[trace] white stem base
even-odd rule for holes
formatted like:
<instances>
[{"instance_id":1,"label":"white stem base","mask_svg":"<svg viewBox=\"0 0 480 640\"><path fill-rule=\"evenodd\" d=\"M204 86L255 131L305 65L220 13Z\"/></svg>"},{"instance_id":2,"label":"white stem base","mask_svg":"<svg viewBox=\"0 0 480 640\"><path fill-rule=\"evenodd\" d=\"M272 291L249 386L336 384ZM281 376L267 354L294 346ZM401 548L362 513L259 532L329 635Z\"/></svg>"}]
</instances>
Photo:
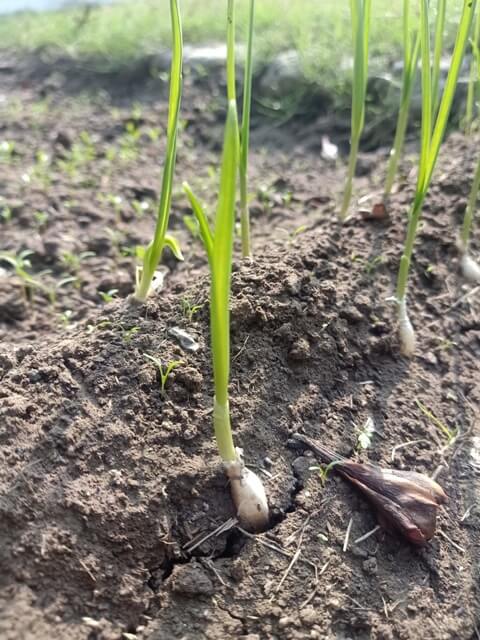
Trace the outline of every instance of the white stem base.
<instances>
[{"instance_id":1,"label":"white stem base","mask_svg":"<svg viewBox=\"0 0 480 640\"><path fill-rule=\"evenodd\" d=\"M411 358L414 354L416 342L414 329L408 315L406 305L406 299L404 298L398 301L399 325L400 349L402 355Z\"/></svg>"},{"instance_id":2,"label":"white stem base","mask_svg":"<svg viewBox=\"0 0 480 640\"><path fill-rule=\"evenodd\" d=\"M267 499L264 487L258 475L246 467L240 457L235 461L224 463L226 473L230 480L232 498L237 510L237 517L240 523L245 529L256 532L264 530L268 524L269 520L269 512Z\"/></svg>"},{"instance_id":3,"label":"white stem base","mask_svg":"<svg viewBox=\"0 0 480 640\"><path fill-rule=\"evenodd\" d=\"M476 283L480 282L480 265L467 253L463 253L461 260L461 264L462 272L465 278L470 281Z\"/></svg>"}]
</instances>

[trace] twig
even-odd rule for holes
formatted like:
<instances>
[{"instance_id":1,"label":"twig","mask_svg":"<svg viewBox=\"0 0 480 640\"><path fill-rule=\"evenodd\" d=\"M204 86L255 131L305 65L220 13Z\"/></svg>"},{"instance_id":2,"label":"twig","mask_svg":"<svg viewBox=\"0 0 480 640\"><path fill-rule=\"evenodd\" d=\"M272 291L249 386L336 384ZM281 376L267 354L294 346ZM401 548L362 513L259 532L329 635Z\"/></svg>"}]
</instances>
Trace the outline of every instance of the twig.
<instances>
[{"instance_id":1,"label":"twig","mask_svg":"<svg viewBox=\"0 0 480 640\"><path fill-rule=\"evenodd\" d=\"M353 544L358 544L364 541L370 537L374 534L380 529L381 529L380 525L376 525L373 529L356 539Z\"/></svg>"},{"instance_id":2,"label":"twig","mask_svg":"<svg viewBox=\"0 0 480 640\"><path fill-rule=\"evenodd\" d=\"M308 605L313 599L317 593L318 589L318 577L320 577L325 572L329 565L331 561L331 559L329 559L323 566L316 577L315 582L315 586L313 590L303 603L300 605L300 609L302 609Z\"/></svg>"},{"instance_id":3,"label":"twig","mask_svg":"<svg viewBox=\"0 0 480 640\"><path fill-rule=\"evenodd\" d=\"M292 541L300 534L300 539L298 545L300 545L302 539L305 531L306 527L312 518L319 513L319 510L315 510L307 516L305 520L301 526L287 538L285 542L285 546L289 546Z\"/></svg>"},{"instance_id":4,"label":"twig","mask_svg":"<svg viewBox=\"0 0 480 640\"><path fill-rule=\"evenodd\" d=\"M349 521L349 523L347 527L345 538L343 546L343 550L344 554L347 551L350 534L353 522L353 517L351 517Z\"/></svg>"},{"instance_id":5,"label":"twig","mask_svg":"<svg viewBox=\"0 0 480 640\"><path fill-rule=\"evenodd\" d=\"M425 443L430 444L428 443L430 442L425 439L416 439L418 440L414 440L403 443L397 445L392 448L391 461L394 462L395 455L398 450L411 445L421 443Z\"/></svg>"},{"instance_id":6,"label":"twig","mask_svg":"<svg viewBox=\"0 0 480 640\"><path fill-rule=\"evenodd\" d=\"M199 546L212 537L218 536L232 528L237 524L238 520L235 518L230 518L219 526L213 531L203 536L196 542L191 541L184 545L183 549L186 553L190 553Z\"/></svg>"},{"instance_id":7,"label":"twig","mask_svg":"<svg viewBox=\"0 0 480 640\"><path fill-rule=\"evenodd\" d=\"M293 558L295 554L287 551L277 544L267 540L265 540L259 535L255 535L245 530L239 526L237 526L237 530L250 539L254 540L260 544L288 558ZM311 561L305 558L300 558L300 561L312 567L316 576L318 570L316 565Z\"/></svg>"},{"instance_id":8,"label":"twig","mask_svg":"<svg viewBox=\"0 0 480 640\"><path fill-rule=\"evenodd\" d=\"M294 554L289 564L280 581L275 590L275 593L279 591L291 570L299 558L301 553L301 548L299 547Z\"/></svg>"},{"instance_id":9,"label":"twig","mask_svg":"<svg viewBox=\"0 0 480 640\"><path fill-rule=\"evenodd\" d=\"M474 503L468 507L464 514L463 515L460 520L460 522L464 522L471 514L472 510L476 507L476 503Z\"/></svg>"},{"instance_id":10,"label":"twig","mask_svg":"<svg viewBox=\"0 0 480 640\"><path fill-rule=\"evenodd\" d=\"M206 558L202 558L200 561L203 565L207 566L215 575L219 581L224 587L231 588L228 584L224 581L219 572L216 568L214 564L210 559Z\"/></svg>"},{"instance_id":11,"label":"twig","mask_svg":"<svg viewBox=\"0 0 480 640\"><path fill-rule=\"evenodd\" d=\"M438 534L440 535L448 541L452 546L463 554L467 553L466 552L465 549L456 543L446 534L441 530L438 530Z\"/></svg>"}]
</instances>

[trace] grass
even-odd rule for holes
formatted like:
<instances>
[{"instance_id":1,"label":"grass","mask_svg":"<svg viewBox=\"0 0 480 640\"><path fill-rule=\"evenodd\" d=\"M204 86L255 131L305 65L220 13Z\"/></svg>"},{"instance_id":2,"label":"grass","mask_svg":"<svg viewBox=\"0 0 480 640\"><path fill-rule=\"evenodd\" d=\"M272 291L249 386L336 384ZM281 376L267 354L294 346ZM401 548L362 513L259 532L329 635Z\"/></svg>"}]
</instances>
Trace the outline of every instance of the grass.
<instances>
[{"instance_id":1,"label":"grass","mask_svg":"<svg viewBox=\"0 0 480 640\"><path fill-rule=\"evenodd\" d=\"M354 56L352 91L351 126L350 152L345 190L339 216L341 221L346 218L352 195L353 183L359 147L365 119L365 102L368 78L369 44L371 8L371 0L351 0L352 35Z\"/></svg>"},{"instance_id":2,"label":"grass","mask_svg":"<svg viewBox=\"0 0 480 640\"><path fill-rule=\"evenodd\" d=\"M140 301L144 301L151 290L156 270L165 245L170 247L177 259L183 259L180 248L176 240L167 234L176 160L178 126L182 89L183 44L181 19L177 0L170 0L170 11L172 32L173 36L168 119L167 132L167 145L157 214L157 218L154 235L143 256L143 262L135 291L135 298Z\"/></svg>"},{"instance_id":3,"label":"grass","mask_svg":"<svg viewBox=\"0 0 480 640\"><path fill-rule=\"evenodd\" d=\"M0 43L3 48L14 47L29 51L44 47L50 47L78 58L95 59L96 65L111 69L130 64L145 55L170 47L171 37L165 2L154 0L128 1L92 9L84 23L85 9L79 8L37 15L28 13L2 17L0 24ZM299 51L304 74L309 80L319 82L327 88L348 91L345 85L351 73L351 28L349 3L336 0L305 0L294 2L290 0L261 0L255 8L255 58L257 63L264 63L281 51L294 48ZM381 58L391 61L401 59L402 45L402 3L389 0L376 0L372 5L371 36L371 59ZM184 40L191 45L213 41L224 42L225 0L182 0ZM460 3L448 2L445 35L447 46L453 42ZM243 0L237 6L237 21L243 43L247 38L249 1ZM412 1L412 12L417 12L417 3Z\"/></svg>"},{"instance_id":4,"label":"grass","mask_svg":"<svg viewBox=\"0 0 480 640\"><path fill-rule=\"evenodd\" d=\"M458 435L458 427L452 430L447 427L444 422L443 422L430 411L417 397L414 401L420 410L435 426L443 435L447 440L450 445Z\"/></svg>"},{"instance_id":5,"label":"grass","mask_svg":"<svg viewBox=\"0 0 480 640\"><path fill-rule=\"evenodd\" d=\"M390 155L384 193L384 199L388 198L392 190L398 166L404 143L409 117L411 99L417 71L420 42L418 28L414 29L412 34L411 23L410 4L409 0L404 0L403 5L403 61L402 86L400 104L397 120L396 131L393 146Z\"/></svg>"},{"instance_id":6,"label":"grass","mask_svg":"<svg viewBox=\"0 0 480 640\"><path fill-rule=\"evenodd\" d=\"M409 270L414 248L414 244L423 206L432 178L445 132L470 31L476 6L476 0L464 0L461 20L459 21L455 47L451 58L449 71L436 116L433 113L432 75L431 56L431 43L428 6L428 0L422 0L420 30L421 38L422 82L422 120L420 154L416 189L413 203L409 214L406 238L397 279L396 299L398 304L398 314L402 355L413 357L415 346L415 337L413 328L408 317L406 302ZM439 58L435 61L439 65Z\"/></svg>"}]
</instances>

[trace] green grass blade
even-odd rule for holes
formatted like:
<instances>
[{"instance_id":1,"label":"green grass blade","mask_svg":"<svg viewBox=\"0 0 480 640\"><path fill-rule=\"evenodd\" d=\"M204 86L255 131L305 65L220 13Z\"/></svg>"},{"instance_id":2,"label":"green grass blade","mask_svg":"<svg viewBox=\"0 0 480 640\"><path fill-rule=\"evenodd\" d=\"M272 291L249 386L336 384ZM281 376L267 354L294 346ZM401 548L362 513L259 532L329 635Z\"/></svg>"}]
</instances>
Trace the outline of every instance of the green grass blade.
<instances>
[{"instance_id":1,"label":"green grass blade","mask_svg":"<svg viewBox=\"0 0 480 640\"><path fill-rule=\"evenodd\" d=\"M196 218L199 225L200 235L208 256L209 262L212 263L213 251L213 238L207 218L202 206L201 206L200 202L193 193L189 187L188 183L184 182L183 185L184 190L188 198Z\"/></svg>"},{"instance_id":2,"label":"green grass blade","mask_svg":"<svg viewBox=\"0 0 480 640\"><path fill-rule=\"evenodd\" d=\"M467 205L465 213L460 237L462 250L466 252L468 248L469 239L474 216L476 208L480 186L480 157L479 157Z\"/></svg>"},{"instance_id":3,"label":"green grass blade","mask_svg":"<svg viewBox=\"0 0 480 640\"><path fill-rule=\"evenodd\" d=\"M168 227L174 172L175 168L178 124L182 89L182 75L183 49L182 28L178 0L170 0L170 5L172 29L172 56L170 80L169 110L168 114L166 155L162 179L161 190L154 236L145 253L140 281L135 293L135 297L140 300L145 300L148 294L155 271L161 258L165 242L165 234Z\"/></svg>"},{"instance_id":4,"label":"green grass blade","mask_svg":"<svg viewBox=\"0 0 480 640\"><path fill-rule=\"evenodd\" d=\"M447 79L440 104L434 130L432 135L428 166L426 176L426 182L425 186L427 190L431 180L447 125L463 59L468 40L475 11L477 0L464 0L463 8Z\"/></svg>"},{"instance_id":5,"label":"green grass blade","mask_svg":"<svg viewBox=\"0 0 480 640\"><path fill-rule=\"evenodd\" d=\"M228 0L227 13L227 95L228 101L236 101L236 85L235 62L235 0Z\"/></svg>"},{"instance_id":6,"label":"green grass blade","mask_svg":"<svg viewBox=\"0 0 480 640\"><path fill-rule=\"evenodd\" d=\"M351 143L346 182L341 208L339 214L340 220L344 220L347 214L351 199L358 151L365 118L365 100L368 75L368 47L371 7L371 0L350 0L352 26L354 57L352 92L351 137Z\"/></svg>"},{"instance_id":7,"label":"green grass blade","mask_svg":"<svg viewBox=\"0 0 480 640\"><path fill-rule=\"evenodd\" d=\"M394 141L389 160L384 192L384 198L388 198L392 190L396 174L404 143L407 128L413 89L417 73L418 60L420 49L420 33L418 30L413 42L410 35L409 16L409 0L404 0L403 30L404 46L404 65L402 75L402 85L400 105L398 114Z\"/></svg>"},{"instance_id":8,"label":"green grass blade","mask_svg":"<svg viewBox=\"0 0 480 640\"><path fill-rule=\"evenodd\" d=\"M426 179L428 160L432 130L432 85L430 39L430 31L428 9L428 0L421 0L420 32L421 36L421 52L422 108L421 139L421 144L419 166L417 185L423 190Z\"/></svg>"},{"instance_id":9,"label":"green grass blade","mask_svg":"<svg viewBox=\"0 0 480 640\"><path fill-rule=\"evenodd\" d=\"M225 131L219 196L214 233L214 247L211 266L212 274L211 297L211 335L215 393L214 423L216 436L222 460L235 460L235 454L229 422L227 428L228 404L228 387L230 368L230 324L229 305L235 214L235 207L239 151L239 137L237 113L235 101L229 101Z\"/></svg>"},{"instance_id":10,"label":"green grass blade","mask_svg":"<svg viewBox=\"0 0 480 640\"><path fill-rule=\"evenodd\" d=\"M437 0L437 12L435 26L435 37L433 61L432 86L432 104L434 111L434 115L436 114L439 101L439 91L440 69L441 59L443 48L446 13L446 0Z\"/></svg>"},{"instance_id":11,"label":"green grass blade","mask_svg":"<svg viewBox=\"0 0 480 640\"><path fill-rule=\"evenodd\" d=\"M240 199L241 221L242 254L244 258L251 255L250 227L250 220L248 202L248 164L250 121L253 68L252 61L255 0L250 0L249 20L248 29L247 46L244 75L242 119L241 130L240 167Z\"/></svg>"},{"instance_id":12,"label":"green grass blade","mask_svg":"<svg viewBox=\"0 0 480 640\"><path fill-rule=\"evenodd\" d=\"M474 117L474 110L476 89L480 83L480 8L477 9L474 32L471 42L472 58L470 65L470 69L467 93L465 121L465 131L467 134L471 133L472 125Z\"/></svg>"},{"instance_id":13,"label":"green grass blade","mask_svg":"<svg viewBox=\"0 0 480 640\"><path fill-rule=\"evenodd\" d=\"M446 127L471 26L477 0L464 0L463 8L451 61L450 69L440 104L433 132L431 133L431 119L432 115L431 100L430 45L428 19L428 0L421 0L421 28L422 68L422 140L419 172L415 197L409 217L406 240L398 274L396 296L399 303L405 300L409 270L416 234L424 200L429 187Z\"/></svg>"}]
</instances>

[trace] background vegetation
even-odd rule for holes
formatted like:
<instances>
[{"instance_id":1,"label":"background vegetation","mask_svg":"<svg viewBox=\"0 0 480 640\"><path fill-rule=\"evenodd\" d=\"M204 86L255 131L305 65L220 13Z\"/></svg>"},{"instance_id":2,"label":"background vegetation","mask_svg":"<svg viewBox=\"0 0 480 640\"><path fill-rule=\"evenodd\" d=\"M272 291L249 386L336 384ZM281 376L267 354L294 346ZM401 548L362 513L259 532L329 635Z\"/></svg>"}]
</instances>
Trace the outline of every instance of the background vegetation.
<instances>
[{"instance_id":1,"label":"background vegetation","mask_svg":"<svg viewBox=\"0 0 480 640\"><path fill-rule=\"evenodd\" d=\"M94 59L96 64L114 69L129 64L142 57L168 47L170 43L170 20L167 0L126 0L111 5L87 8L83 7L41 14L23 13L2 17L0 24L0 47L32 51L40 48L89 60ZM351 67L351 25L348 1L334 0L260 0L256 6L255 62L264 64L282 50L298 49L305 75L311 80L331 89L342 84ZM376 0L372 6L371 49L371 72L384 70L388 64L402 59L402 3L398 0ZM184 23L184 37L186 45L223 41L226 6L225 0L182 0L182 11ZM446 40L448 47L452 44L461 3L449 2L447 11ZM249 1L243 0L237 3L237 23L240 36L244 42ZM413 17L418 15L418 3L412 2Z\"/></svg>"}]
</instances>

